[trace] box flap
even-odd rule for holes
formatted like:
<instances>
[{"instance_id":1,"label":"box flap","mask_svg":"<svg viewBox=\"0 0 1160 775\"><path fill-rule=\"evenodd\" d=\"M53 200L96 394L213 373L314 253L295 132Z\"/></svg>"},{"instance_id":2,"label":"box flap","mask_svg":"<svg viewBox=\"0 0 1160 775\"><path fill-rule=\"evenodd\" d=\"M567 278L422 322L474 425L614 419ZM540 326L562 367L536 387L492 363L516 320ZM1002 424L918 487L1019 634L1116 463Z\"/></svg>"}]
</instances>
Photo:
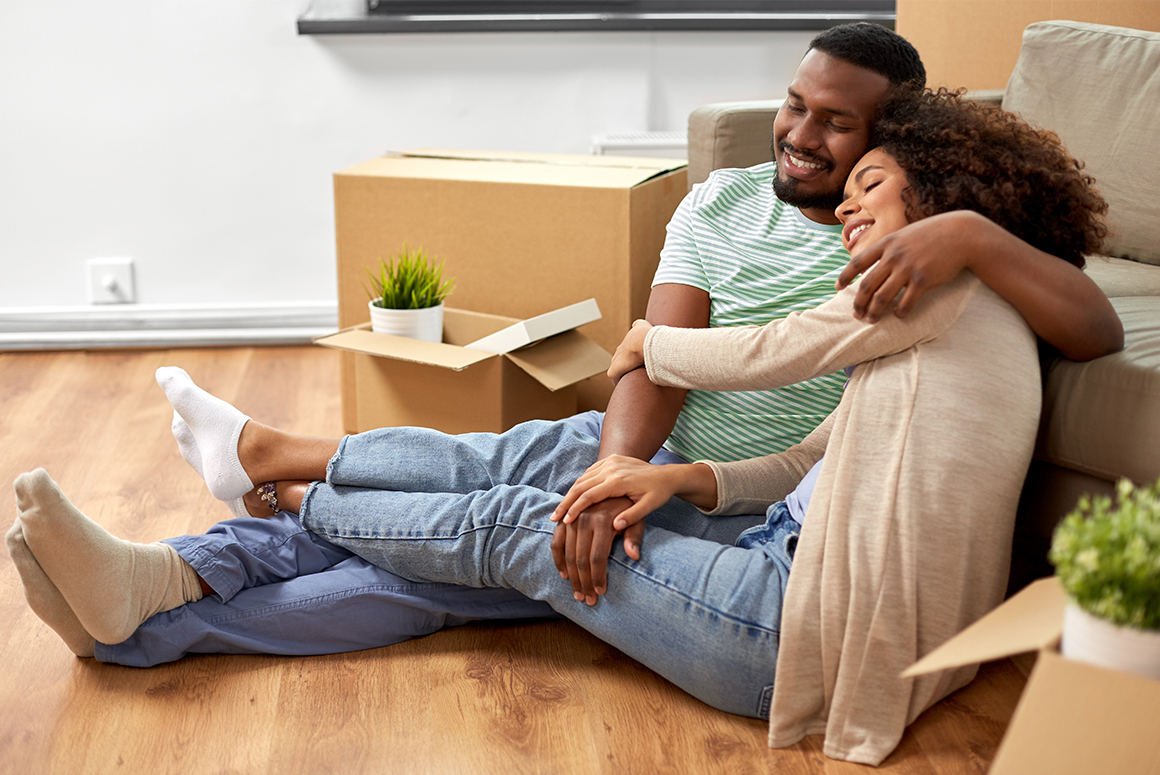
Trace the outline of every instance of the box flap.
<instances>
[{"instance_id":1,"label":"box flap","mask_svg":"<svg viewBox=\"0 0 1160 775\"><path fill-rule=\"evenodd\" d=\"M1020 653L1039 650L1056 642L1060 638L1066 596L1057 578L1052 577L1036 581L904 671L901 677L911 677L939 670L988 661Z\"/></svg>"},{"instance_id":2,"label":"box flap","mask_svg":"<svg viewBox=\"0 0 1160 775\"><path fill-rule=\"evenodd\" d=\"M494 333L467 344L463 347L498 354L507 353L535 342L600 319L601 315L596 299L588 299L514 324Z\"/></svg>"},{"instance_id":3,"label":"box flap","mask_svg":"<svg viewBox=\"0 0 1160 775\"><path fill-rule=\"evenodd\" d=\"M611 362L611 356L601 347L580 333L574 330L557 335L530 347L504 355L549 390L553 392L586 379L606 372Z\"/></svg>"},{"instance_id":4,"label":"box flap","mask_svg":"<svg viewBox=\"0 0 1160 775\"><path fill-rule=\"evenodd\" d=\"M1093 773L1160 773L1160 736L1156 732L1160 711L1160 681L1066 659L1053 649L1041 652L992 764L991 775L1089 775Z\"/></svg>"},{"instance_id":5,"label":"box flap","mask_svg":"<svg viewBox=\"0 0 1160 775\"><path fill-rule=\"evenodd\" d=\"M315 344L327 347L434 366L460 371L474 364L495 356L490 353L439 343L427 342L409 338L376 333L369 330L370 324L368 323L314 340Z\"/></svg>"}]
</instances>

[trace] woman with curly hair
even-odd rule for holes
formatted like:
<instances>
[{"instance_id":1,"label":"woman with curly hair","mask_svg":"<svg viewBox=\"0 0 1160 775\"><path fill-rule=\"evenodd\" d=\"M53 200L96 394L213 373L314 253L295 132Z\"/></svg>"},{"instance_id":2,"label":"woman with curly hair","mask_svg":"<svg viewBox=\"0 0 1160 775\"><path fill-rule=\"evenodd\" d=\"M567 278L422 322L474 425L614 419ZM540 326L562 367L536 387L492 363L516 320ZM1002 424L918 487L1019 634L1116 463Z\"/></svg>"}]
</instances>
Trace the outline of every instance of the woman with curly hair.
<instances>
[{"instance_id":1,"label":"woman with curly hair","mask_svg":"<svg viewBox=\"0 0 1160 775\"><path fill-rule=\"evenodd\" d=\"M589 502L621 493L637 502L621 519L634 520L675 494L726 515L771 502L766 524L742 533L738 547L759 546L777 563L792 564L778 621L777 679L770 703L771 745L784 746L824 730L827 753L875 765L896 746L904 728L924 709L974 678L975 666L907 679L898 677L905 668L1001 602L1006 586L1016 508L1038 429L1041 388L1036 340L1027 319L1049 324L1057 309L1023 303L1021 317L1007 301L1036 279L1017 275L983 261L929 293L902 319L893 315L871 326L854 320L858 281L818 308L760 327L702 330L668 329L638 321L616 353L610 374L614 379L642 365L656 384L740 390L787 383L843 365L851 375L837 411L800 445L778 456L736 463L697 463L683 469L650 467L627 458L608 458L591 467L555 511L574 519ZM1054 133L1033 129L1012 114L944 91L899 96L881 110L870 151L852 170L838 214L852 262L842 277L852 278L868 265L867 254L909 223L941 213L987 217L1041 250L1082 268L1085 254L1097 252L1104 237L1106 204ZM876 262L872 270L888 273L878 293L904 296L915 277Z\"/></svg>"},{"instance_id":2,"label":"woman with curly hair","mask_svg":"<svg viewBox=\"0 0 1160 775\"><path fill-rule=\"evenodd\" d=\"M773 742L830 729L858 741L852 759L877 762L896 745L904 726L928 706L972 678L969 668L903 681L900 670L1000 602L1005 585L1015 508L1038 426L1040 387L1035 335L1022 316L976 276L990 270L971 267L927 294L907 314L870 325L856 318L858 282L819 307L761 327L705 329L634 328L615 355L613 378L642 365L657 384L744 391L786 385L845 367L851 376L838 410L815 432L785 453L748 461L655 466L629 458L608 458L584 470L593 456L543 449L531 455L516 440L523 425L500 436L453 437L422 429L387 429L336 440L281 437L280 457L297 456L303 471L326 470L325 482L279 481L274 494L311 532L409 580L514 589L551 607L714 707L737 714L773 718ZM882 114L875 148L854 167L838 214L853 261L912 221L956 209L985 215L1031 243L1078 265L1103 237L1103 203L1054 136L1030 130L1009 115L941 93L894 100ZM39 565L70 602L89 593L77 588L76 547L105 541L40 470L16 480L21 526ZM618 494L636 502L617 519L621 529L649 514L642 556L631 556L618 541L599 589L583 565L589 549L579 520L587 503ZM158 376L181 418L174 433L243 426L245 417L173 369ZM195 468L248 473L261 463L261 454L239 448L238 434L220 433L215 447L200 446ZM668 531L664 525L718 522L734 514L748 527L732 545ZM546 489L494 482L490 470L541 471ZM886 292L896 295L923 278L898 276L887 266ZM262 567L260 583L277 582L278 568ZM197 578L163 580L179 591ZM68 562L52 548L63 543L73 547ZM94 607L108 601L108 589L96 589ZM588 443L569 438L568 451Z\"/></svg>"}]
</instances>

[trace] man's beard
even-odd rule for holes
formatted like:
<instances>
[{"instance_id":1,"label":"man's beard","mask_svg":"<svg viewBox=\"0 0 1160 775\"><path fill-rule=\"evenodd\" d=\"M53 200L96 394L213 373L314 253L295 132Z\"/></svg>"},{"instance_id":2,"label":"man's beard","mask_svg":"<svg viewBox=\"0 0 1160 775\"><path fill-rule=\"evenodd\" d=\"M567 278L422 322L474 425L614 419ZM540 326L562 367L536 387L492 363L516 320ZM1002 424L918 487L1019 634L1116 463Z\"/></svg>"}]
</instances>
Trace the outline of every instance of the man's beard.
<instances>
[{"instance_id":1,"label":"man's beard","mask_svg":"<svg viewBox=\"0 0 1160 775\"><path fill-rule=\"evenodd\" d=\"M843 191L837 191L809 193L799 191L800 181L793 178L783 181L778 174L773 181L773 190L777 197L782 201L799 209L818 209L835 210L844 200Z\"/></svg>"},{"instance_id":2,"label":"man's beard","mask_svg":"<svg viewBox=\"0 0 1160 775\"><path fill-rule=\"evenodd\" d=\"M773 187L775 195L782 201L799 209L820 209L835 210L845 199L842 189L828 192L805 193L798 190L802 182L795 179L782 180L780 173L774 176ZM771 150L776 160L776 140L771 137ZM782 150L784 155L788 150L783 145Z\"/></svg>"}]
</instances>

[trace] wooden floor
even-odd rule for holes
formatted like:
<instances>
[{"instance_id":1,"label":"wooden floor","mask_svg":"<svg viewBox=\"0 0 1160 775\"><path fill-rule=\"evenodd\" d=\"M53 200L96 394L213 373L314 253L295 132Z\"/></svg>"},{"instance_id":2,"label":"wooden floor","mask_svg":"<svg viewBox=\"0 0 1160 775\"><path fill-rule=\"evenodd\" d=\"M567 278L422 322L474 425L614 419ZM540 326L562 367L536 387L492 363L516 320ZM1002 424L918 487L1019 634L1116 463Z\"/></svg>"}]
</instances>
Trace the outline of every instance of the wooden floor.
<instances>
[{"instance_id":1,"label":"wooden floor","mask_svg":"<svg viewBox=\"0 0 1160 775\"><path fill-rule=\"evenodd\" d=\"M713 711L567 621L461 627L403 644L364 652L320 657L200 656L149 669L133 669L77 658L27 609L14 566L0 561L0 773L206 772L631 773L842 773L870 769L826 759L817 736L783 751L766 747L766 723ZM139 542L203 530L228 515L181 460L169 433L170 410L152 375L158 365L182 365L204 386L266 423L307 434L339 435L337 354L321 347L85 353L0 354L0 481L10 482L22 471L44 466L80 508L117 535ZM984 666L975 682L919 718L880 772L913 774L985 773L1023 686L1026 666L1007 660ZM0 515L5 531L16 512L7 494Z\"/></svg>"}]
</instances>

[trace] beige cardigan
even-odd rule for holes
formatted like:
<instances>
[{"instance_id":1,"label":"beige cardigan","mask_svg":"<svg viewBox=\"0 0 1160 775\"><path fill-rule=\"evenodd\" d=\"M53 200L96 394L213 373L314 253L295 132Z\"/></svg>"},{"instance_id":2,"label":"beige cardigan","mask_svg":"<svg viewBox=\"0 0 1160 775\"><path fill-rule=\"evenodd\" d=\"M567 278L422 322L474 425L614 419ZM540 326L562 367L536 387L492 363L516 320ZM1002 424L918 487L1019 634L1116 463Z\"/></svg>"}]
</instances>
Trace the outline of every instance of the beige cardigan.
<instances>
[{"instance_id":1,"label":"beige cardigan","mask_svg":"<svg viewBox=\"0 0 1160 775\"><path fill-rule=\"evenodd\" d=\"M784 498L824 448L825 459L807 512L785 596L769 740L771 747L791 746L807 735L825 733L824 751L829 757L876 765L894 750L905 729L923 710L974 678L974 666L905 680L899 672L1001 602L1006 585L1015 512L1036 436L1041 394L1035 336L1017 312L966 271L954 281L927 294L905 321L889 316L873 326L852 318L853 288L817 308L765 326L700 330L655 327L646 337L645 356L649 377L658 384L688 388L744 390L788 385L859 362L836 411L822 427L790 452L738 463L714 464L719 490L718 513L761 511L756 506Z\"/></svg>"}]
</instances>

